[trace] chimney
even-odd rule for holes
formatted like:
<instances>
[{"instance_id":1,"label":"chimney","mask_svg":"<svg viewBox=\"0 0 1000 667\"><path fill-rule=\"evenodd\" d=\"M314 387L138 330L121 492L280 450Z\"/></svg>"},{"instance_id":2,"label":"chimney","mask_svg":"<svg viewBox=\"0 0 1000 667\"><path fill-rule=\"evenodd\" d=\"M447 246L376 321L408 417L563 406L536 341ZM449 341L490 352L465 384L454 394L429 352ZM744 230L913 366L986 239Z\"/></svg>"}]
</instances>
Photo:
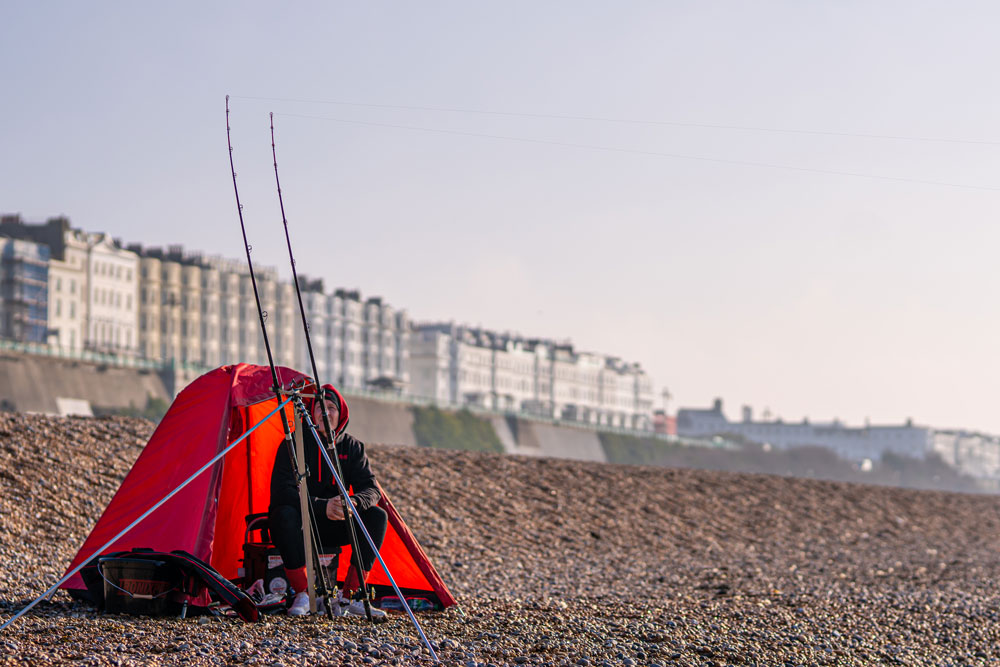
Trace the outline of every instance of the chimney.
<instances>
[{"instance_id":1,"label":"chimney","mask_svg":"<svg viewBox=\"0 0 1000 667\"><path fill-rule=\"evenodd\" d=\"M742 419L744 423L748 423L752 422L752 410L751 406L745 405L742 408Z\"/></svg>"},{"instance_id":2,"label":"chimney","mask_svg":"<svg viewBox=\"0 0 1000 667\"><path fill-rule=\"evenodd\" d=\"M722 413L722 398L716 398L713 402L713 411L718 413Z\"/></svg>"}]
</instances>

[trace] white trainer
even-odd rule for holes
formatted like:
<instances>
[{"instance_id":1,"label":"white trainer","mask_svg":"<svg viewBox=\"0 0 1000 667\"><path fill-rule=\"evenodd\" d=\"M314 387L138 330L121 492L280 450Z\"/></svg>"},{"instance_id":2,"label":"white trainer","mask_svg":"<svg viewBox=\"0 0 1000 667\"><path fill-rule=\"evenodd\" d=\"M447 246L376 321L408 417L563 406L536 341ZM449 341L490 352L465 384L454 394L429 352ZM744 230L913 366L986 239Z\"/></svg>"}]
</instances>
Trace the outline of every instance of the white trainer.
<instances>
[{"instance_id":1,"label":"white trainer","mask_svg":"<svg viewBox=\"0 0 1000 667\"><path fill-rule=\"evenodd\" d=\"M287 613L293 616L304 616L310 614L310 604L308 592L303 591L295 595L293 602Z\"/></svg>"},{"instance_id":2,"label":"white trainer","mask_svg":"<svg viewBox=\"0 0 1000 667\"><path fill-rule=\"evenodd\" d=\"M367 617L363 600L359 600L349 601L340 599L341 615L345 614L354 616ZM387 618L387 613L371 604L371 612L373 620L379 620Z\"/></svg>"}]
</instances>

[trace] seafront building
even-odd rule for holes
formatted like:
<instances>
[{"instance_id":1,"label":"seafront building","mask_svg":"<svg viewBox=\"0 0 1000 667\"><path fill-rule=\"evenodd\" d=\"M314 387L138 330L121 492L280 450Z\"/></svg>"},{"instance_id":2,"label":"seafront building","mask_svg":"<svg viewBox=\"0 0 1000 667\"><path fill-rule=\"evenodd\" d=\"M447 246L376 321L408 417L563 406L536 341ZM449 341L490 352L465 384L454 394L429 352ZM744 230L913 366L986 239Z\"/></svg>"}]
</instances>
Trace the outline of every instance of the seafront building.
<instances>
[{"instance_id":1,"label":"seafront building","mask_svg":"<svg viewBox=\"0 0 1000 667\"><path fill-rule=\"evenodd\" d=\"M710 409L681 408L677 415L677 435L688 437L709 437L717 435L733 435L778 449L807 446L826 447L845 459L859 462L886 452L921 458L933 449L933 433L930 428L907 423L900 425L849 427L837 420L830 422L812 422L808 420L797 422L786 422L779 420L754 421L750 407L743 407L742 421L731 421L724 415L721 399L716 399Z\"/></svg>"},{"instance_id":2,"label":"seafront building","mask_svg":"<svg viewBox=\"0 0 1000 667\"><path fill-rule=\"evenodd\" d=\"M144 357L205 369L238 362L267 363L251 276L244 262L184 252L182 246L170 246L165 250L134 245L129 247L141 257L140 322ZM404 311L398 311L375 296L362 301L359 291L337 290L332 294L325 294L322 281L301 280L303 296L320 377L349 390L384 388L402 391L408 383L409 321ZM297 299L292 282L281 280L273 267L254 267L257 289L266 318L268 336L275 364L311 370Z\"/></svg>"},{"instance_id":3,"label":"seafront building","mask_svg":"<svg viewBox=\"0 0 1000 667\"><path fill-rule=\"evenodd\" d=\"M933 434L933 450L942 460L963 473L973 476L1000 479L1000 436L957 430L936 430Z\"/></svg>"},{"instance_id":4,"label":"seafront building","mask_svg":"<svg viewBox=\"0 0 1000 667\"><path fill-rule=\"evenodd\" d=\"M550 418L641 430L652 430L653 394L651 380L639 364L604 355L576 350L570 343L536 339L448 323L416 324L410 350L412 392L415 396L457 404L507 411L520 411Z\"/></svg>"},{"instance_id":5,"label":"seafront building","mask_svg":"<svg viewBox=\"0 0 1000 667\"><path fill-rule=\"evenodd\" d=\"M4 265L10 284L35 285L29 303L4 296L0 312L29 325L15 331L9 327L0 331L0 337L43 343L67 353L94 352L172 368L180 385L208 369L235 362L267 363L251 278L244 262L187 252L179 244L164 248L123 245L109 236L73 229L66 218L53 218L41 224L26 224L16 215L1 218L0 235L17 240ZM652 382L640 365L605 355L576 350L570 343L520 337L450 324L425 324L415 329L407 313L377 297L363 298L358 290L337 289L329 294L321 280L302 279L301 284L319 375L349 391L381 390L447 403L529 413L550 418L640 430L652 430ZM256 280L275 363L312 371L294 287L270 267L256 267Z\"/></svg>"},{"instance_id":6,"label":"seafront building","mask_svg":"<svg viewBox=\"0 0 1000 667\"><path fill-rule=\"evenodd\" d=\"M43 343L47 342L49 328L48 307L48 284L49 250L47 246L28 241L0 237L0 337L21 342Z\"/></svg>"},{"instance_id":7,"label":"seafront building","mask_svg":"<svg viewBox=\"0 0 1000 667\"><path fill-rule=\"evenodd\" d=\"M319 376L349 390L377 389L406 393L410 383L409 348L411 324L406 311L394 308L378 297L363 299L358 290L337 289L331 294L325 291L323 281L300 278L303 302L310 328L310 336ZM296 330L299 354L297 364L299 368L312 369L303 331L300 325Z\"/></svg>"},{"instance_id":8,"label":"seafront building","mask_svg":"<svg viewBox=\"0 0 1000 667\"><path fill-rule=\"evenodd\" d=\"M139 353L138 308L138 256L107 235L72 229L66 217L53 218L41 224L27 224L17 215L4 215L0 220L0 236L29 241L47 246L49 250L47 285L48 300L47 309L48 330L45 343L70 351L86 350L132 357Z\"/></svg>"},{"instance_id":9,"label":"seafront building","mask_svg":"<svg viewBox=\"0 0 1000 667\"><path fill-rule=\"evenodd\" d=\"M181 246L169 246L166 250L132 245L129 248L141 256L140 289L140 322L143 356L150 359L206 368L245 361L267 363L250 274L244 264L237 261L185 252ZM279 281L276 271L270 267L259 267L255 272L263 309L267 312L268 334L276 364L294 365L296 357L294 294L291 285Z\"/></svg>"},{"instance_id":10,"label":"seafront building","mask_svg":"<svg viewBox=\"0 0 1000 667\"><path fill-rule=\"evenodd\" d=\"M857 463L881 458L886 452L921 459L933 454L961 472L970 476L995 479L1000 478L1000 437L973 432L939 429L915 424L910 420L898 425L866 425L859 427L850 427L837 420L830 422L786 422L780 419L754 420L751 408L743 406L742 421L731 421L725 416L721 399L716 399L710 409L681 408L677 415L677 434L683 437L701 438L736 436L752 442L780 449L808 446L817 446L830 449L842 458Z\"/></svg>"}]
</instances>

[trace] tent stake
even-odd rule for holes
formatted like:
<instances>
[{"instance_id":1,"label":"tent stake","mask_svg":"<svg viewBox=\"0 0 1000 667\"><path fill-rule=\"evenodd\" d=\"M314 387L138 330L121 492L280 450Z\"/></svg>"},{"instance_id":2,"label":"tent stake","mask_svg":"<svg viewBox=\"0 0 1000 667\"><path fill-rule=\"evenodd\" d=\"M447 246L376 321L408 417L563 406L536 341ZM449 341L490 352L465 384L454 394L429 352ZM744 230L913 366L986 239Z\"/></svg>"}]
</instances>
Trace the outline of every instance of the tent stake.
<instances>
[{"instance_id":1,"label":"tent stake","mask_svg":"<svg viewBox=\"0 0 1000 667\"><path fill-rule=\"evenodd\" d=\"M289 397L283 401L257 424L228 446L124 529L99 548L89 557L82 560L80 564L65 575L44 593L9 619L0 628L0 632L50 594L54 594L59 587L83 568L95 557L102 553L191 482L222 458L237 445L249 436L255 430L284 408L293 398Z\"/></svg>"}]
</instances>

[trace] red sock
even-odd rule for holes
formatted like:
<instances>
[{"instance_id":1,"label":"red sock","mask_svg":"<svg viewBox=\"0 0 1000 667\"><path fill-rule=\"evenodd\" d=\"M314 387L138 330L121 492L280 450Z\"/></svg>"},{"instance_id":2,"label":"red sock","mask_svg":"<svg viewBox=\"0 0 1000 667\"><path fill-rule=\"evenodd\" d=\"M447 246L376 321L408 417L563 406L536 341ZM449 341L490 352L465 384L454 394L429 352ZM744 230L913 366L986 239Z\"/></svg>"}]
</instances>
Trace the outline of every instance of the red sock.
<instances>
[{"instance_id":1,"label":"red sock","mask_svg":"<svg viewBox=\"0 0 1000 667\"><path fill-rule=\"evenodd\" d=\"M298 593L307 591L307 576L306 567L304 566L294 569L286 569L286 573L288 581L291 587Z\"/></svg>"}]
</instances>

